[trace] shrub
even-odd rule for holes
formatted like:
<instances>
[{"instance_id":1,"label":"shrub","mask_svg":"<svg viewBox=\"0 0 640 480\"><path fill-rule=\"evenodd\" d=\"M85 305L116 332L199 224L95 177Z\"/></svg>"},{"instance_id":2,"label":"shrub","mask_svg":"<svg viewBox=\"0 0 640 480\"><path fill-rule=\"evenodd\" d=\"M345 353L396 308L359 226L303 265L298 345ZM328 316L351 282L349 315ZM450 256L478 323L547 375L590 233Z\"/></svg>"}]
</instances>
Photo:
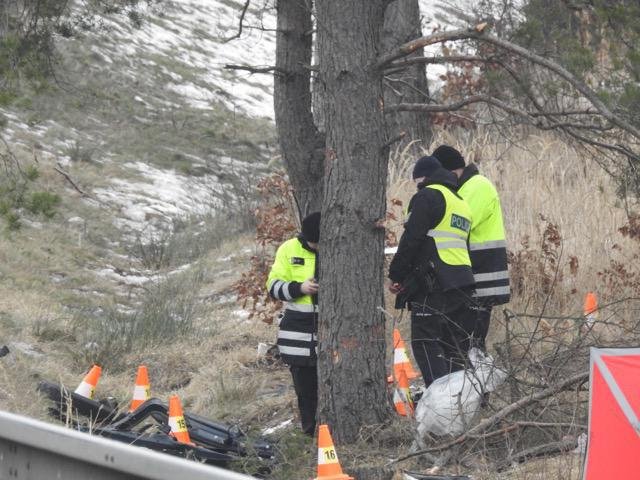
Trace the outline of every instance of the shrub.
<instances>
[{"instance_id":1,"label":"shrub","mask_svg":"<svg viewBox=\"0 0 640 480\"><path fill-rule=\"evenodd\" d=\"M206 215L204 216L194 216L182 219L173 219L172 225L168 228L153 231L153 233L146 233L151 227L139 234L130 250L130 255L139 260L144 267L151 270L158 270L183 265L195 261L220 245L223 241L233 237L243 230L243 222L237 222L235 215L223 216Z\"/></svg>"},{"instance_id":2,"label":"shrub","mask_svg":"<svg viewBox=\"0 0 640 480\"><path fill-rule=\"evenodd\" d=\"M41 214L47 218L52 218L55 214L55 208L60 204L61 200L60 196L58 194L41 191L42 192L32 192L29 197L25 205L28 211L34 214Z\"/></svg>"},{"instance_id":3,"label":"shrub","mask_svg":"<svg viewBox=\"0 0 640 480\"><path fill-rule=\"evenodd\" d=\"M76 140L72 145L67 148L64 153L68 156L72 162L80 162L89 163L93 161L93 156L95 149L85 148L80 142Z\"/></svg>"},{"instance_id":4,"label":"shrub","mask_svg":"<svg viewBox=\"0 0 640 480\"><path fill-rule=\"evenodd\" d=\"M78 365L85 365L92 362L108 366L115 370L125 367L122 357L134 349L162 345L173 341L177 338L192 334L195 330L195 320L199 314L201 307L197 295L203 280L203 272L199 270L170 276L148 286L138 305L133 310L114 302L96 311L76 317L73 323L76 336L82 346L70 353Z\"/></svg>"},{"instance_id":5,"label":"shrub","mask_svg":"<svg viewBox=\"0 0 640 480\"><path fill-rule=\"evenodd\" d=\"M29 165L29 166L25 168L24 173L26 179L30 181L34 181L38 178L40 174L38 168L34 165Z\"/></svg>"},{"instance_id":6,"label":"shrub","mask_svg":"<svg viewBox=\"0 0 640 480\"><path fill-rule=\"evenodd\" d=\"M7 229L10 231L16 231L20 229L21 227L20 218L18 214L12 211L8 211L4 216L5 219L7 223Z\"/></svg>"},{"instance_id":7,"label":"shrub","mask_svg":"<svg viewBox=\"0 0 640 480\"><path fill-rule=\"evenodd\" d=\"M250 318L257 318L266 323L272 323L274 315L280 307L280 303L272 300L266 291L265 284L273 259L274 250L281 243L294 235L297 229L294 202L291 186L283 173L276 173L258 182L258 187L261 197L260 205L255 211L255 216L257 220L256 234L257 252L252 256L250 269L242 274L241 279L233 286L243 304L243 309L250 305Z\"/></svg>"}]
</instances>

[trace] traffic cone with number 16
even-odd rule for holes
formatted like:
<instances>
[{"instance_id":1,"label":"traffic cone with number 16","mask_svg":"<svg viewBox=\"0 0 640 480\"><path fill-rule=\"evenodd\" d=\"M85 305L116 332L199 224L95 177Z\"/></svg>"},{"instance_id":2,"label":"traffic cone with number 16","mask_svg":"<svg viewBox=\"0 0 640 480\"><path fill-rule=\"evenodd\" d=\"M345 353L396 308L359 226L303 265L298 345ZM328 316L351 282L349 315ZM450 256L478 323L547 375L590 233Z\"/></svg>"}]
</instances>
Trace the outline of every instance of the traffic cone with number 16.
<instances>
[{"instance_id":1,"label":"traffic cone with number 16","mask_svg":"<svg viewBox=\"0 0 640 480\"><path fill-rule=\"evenodd\" d=\"M343 473L339 462L331 436L327 425L320 425L318 433L318 464L317 469L318 475L314 480L354 480L353 478Z\"/></svg>"}]
</instances>

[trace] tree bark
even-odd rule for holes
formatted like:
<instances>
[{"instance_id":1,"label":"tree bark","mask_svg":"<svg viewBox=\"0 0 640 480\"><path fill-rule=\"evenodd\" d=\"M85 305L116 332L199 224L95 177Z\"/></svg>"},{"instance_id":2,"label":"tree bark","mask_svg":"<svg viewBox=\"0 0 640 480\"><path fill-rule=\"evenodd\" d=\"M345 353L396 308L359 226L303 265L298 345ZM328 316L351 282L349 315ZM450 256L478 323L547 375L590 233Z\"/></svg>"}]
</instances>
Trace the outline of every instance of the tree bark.
<instances>
[{"instance_id":1,"label":"tree bark","mask_svg":"<svg viewBox=\"0 0 640 480\"><path fill-rule=\"evenodd\" d=\"M389 5L385 13L385 17L381 44L383 51L390 51L409 41L422 35L419 4L419 0L397 0ZM404 103L426 103L429 98L427 78L424 64L415 64L400 72L387 75L385 93L385 105ZM398 145L401 150L411 143L411 154L418 155L422 152L421 148L426 147L430 144L432 133L430 122L430 115L426 112L395 112L387 114L386 121L391 137L395 137L402 132L407 133ZM407 58L414 58L423 57L423 49L418 49Z\"/></svg>"},{"instance_id":2,"label":"tree bark","mask_svg":"<svg viewBox=\"0 0 640 480\"><path fill-rule=\"evenodd\" d=\"M274 105L276 126L284 161L294 192L300 216L320 210L323 194L323 177L324 139L319 133L314 124L311 109L310 71L312 44L311 0L277 0L276 73L274 83Z\"/></svg>"},{"instance_id":3,"label":"tree bark","mask_svg":"<svg viewBox=\"0 0 640 480\"><path fill-rule=\"evenodd\" d=\"M318 54L326 117L327 136L325 188L321 225L321 250L322 260L319 301L319 418L322 423L328 423L336 443L355 442L362 426L386 422L391 411L385 383L385 327L383 315L375 308L383 304L383 250L384 230L377 227L376 222L384 217L388 156L387 137L383 114L382 74L375 66L384 15L385 0L317 0Z\"/></svg>"}]
</instances>

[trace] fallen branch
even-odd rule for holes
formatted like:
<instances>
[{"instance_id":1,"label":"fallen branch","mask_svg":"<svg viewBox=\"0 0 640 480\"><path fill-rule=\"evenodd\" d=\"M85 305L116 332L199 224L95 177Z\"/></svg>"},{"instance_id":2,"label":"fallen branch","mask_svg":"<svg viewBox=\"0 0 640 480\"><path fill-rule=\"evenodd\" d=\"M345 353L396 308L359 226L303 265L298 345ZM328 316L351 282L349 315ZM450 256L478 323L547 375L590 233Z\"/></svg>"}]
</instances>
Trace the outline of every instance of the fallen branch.
<instances>
[{"instance_id":1,"label":"fallen branch","mask_svg":"<svg viewBox=\"0 0 640 480\"><path fill-rule=\"evenodd\" d=\"M75 190L81 194L81 195L86 196L86 193L78 187L76 183L72 180L68 173L63 170L62 170L61 166L57 165L59 166L54 167L54 170L60 174L72 185Z\"/></svg>"},{"instance_id":2,"label":"fallen branch","mask_svg":"<svg viewBox=\"0 0 640 480\"><path fill-rule=\"evenodd\" d=\"M21 174L23 173L19 162L6 140L0 134L0 142L5 146L6 153L0 153L0 158L2 159L5 169L7 172L11 170L11 168L16 168Z\"/></svg>"},{"instance_id":3,"label":"fallen branch","mask_svg":"<svg viewBox=\"0 0 640 480\"><path fill-rule=\"evenodd\" d=\"M578 444L577 438L571 438L529 448L509 456L508 458L498 463L497 470L499 471L509 466L514 463L520 463L528 459L558 453L563 453L575 449Z\"/></svg>"},{"instance_id":4,"label":"fallen branch","mask_svg":"<svg viewBox=\"0 0 640 480\"><path fill-rule=\"evenodd\" d=\"M525 421L518 421L513 423L514 425L522 427L550 428L565 428L588 429L588 425L579 424L568 422L547 422Z\"/></svg>"}]
</instances>

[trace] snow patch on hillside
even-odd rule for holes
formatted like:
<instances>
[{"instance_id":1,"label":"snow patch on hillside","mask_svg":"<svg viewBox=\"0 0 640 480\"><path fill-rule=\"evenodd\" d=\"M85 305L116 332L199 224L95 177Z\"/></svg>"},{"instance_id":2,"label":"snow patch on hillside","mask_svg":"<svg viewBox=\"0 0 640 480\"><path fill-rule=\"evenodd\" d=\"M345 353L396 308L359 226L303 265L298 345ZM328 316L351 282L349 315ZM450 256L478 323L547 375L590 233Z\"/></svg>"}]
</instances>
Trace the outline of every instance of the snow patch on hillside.
<instances>
[{"instance_id":1,"label":"snow patch on hillside","mask_svg":"<svg viewBox=\"0 0 640 480\"><path fill-rule=\"evenodd\" d=\"M99 201L117 207L119 214L113 223L127 231L140 232L154 225L170 224L172 218L179 218L191 215L205 215L223 206L224 189L216 175L205 175L201 177L194 177L183 175L173 170L163 170L141 162L132 162L128 167L143 175L146 181L135 181L114 179L108 188L96 188L94 192Z\"/></svg>"},{"instance_id":2,"label":"snow patch on hillside","mask_svg":"<svg viewBox=\"0 0 640 480\"><path fill-rule=\"evenodd\" d=\"M93 47L93 51L112 61L117 54L121 60L128 58L144 59L147 66L155 63L148 58L163 58L169 62L181 63L189 68L189 78L196 72L196 80L184 78L181 74L162 65L162 69L167 71L173 81L164 84L166 92L179 94L187 104L200 109L208 109L218 102L231 110L258 117L274 118L272 94L273 86L272 75L252 75L244 71L224 69L226 64L245 65L274 65L276 13L271 9L263 10L248 8L241 37L227 42L238 30L240 15L244 2L237 0L218 1L206 0L167 0L159 4L142 7L145 18L140 28L108 19L104 22L111 31L108 39L102 36L103 45Z\"/></svg>"}]
</instances>

